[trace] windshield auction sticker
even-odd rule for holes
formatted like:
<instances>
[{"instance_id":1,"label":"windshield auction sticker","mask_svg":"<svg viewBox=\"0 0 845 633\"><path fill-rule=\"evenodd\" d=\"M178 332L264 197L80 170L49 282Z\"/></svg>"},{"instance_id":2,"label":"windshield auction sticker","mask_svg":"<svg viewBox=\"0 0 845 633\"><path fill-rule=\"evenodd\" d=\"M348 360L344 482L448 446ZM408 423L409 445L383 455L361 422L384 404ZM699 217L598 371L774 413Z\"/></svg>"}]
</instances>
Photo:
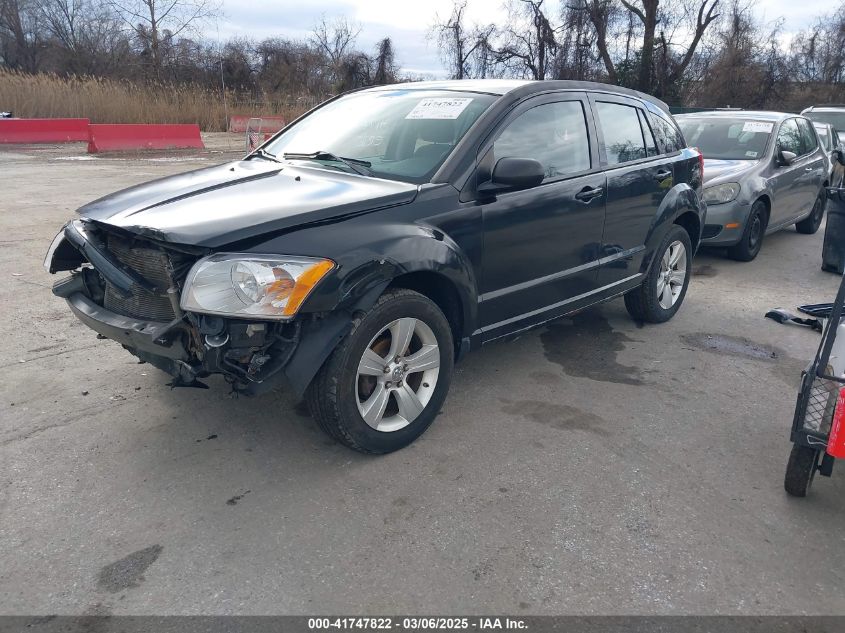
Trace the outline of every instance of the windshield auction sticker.
<instances>
[{"instance_id":1,"label":"windshield auction sticker","mask_svg":"<svg viewBox=\"0 0 845 633\"><path fill-rule=\"evenodd\" d=\"M754 121L749 121L744 123L742 130L743 132L766 133L770 133L773 128L773 123L762 122Z\"/></svg>"},{"instance_id":2,"label":"windshield auction sticker","mask_svg":"<svg viewBox=\"0 0 845 633\"><path fill-rule=\"evenodd\" d=\"M473 99L471 98L444 98L429 98L421 100L406 116L405 119L432 119L451 120L456 119L460 115Z\"/></svg>"}]
</instances>

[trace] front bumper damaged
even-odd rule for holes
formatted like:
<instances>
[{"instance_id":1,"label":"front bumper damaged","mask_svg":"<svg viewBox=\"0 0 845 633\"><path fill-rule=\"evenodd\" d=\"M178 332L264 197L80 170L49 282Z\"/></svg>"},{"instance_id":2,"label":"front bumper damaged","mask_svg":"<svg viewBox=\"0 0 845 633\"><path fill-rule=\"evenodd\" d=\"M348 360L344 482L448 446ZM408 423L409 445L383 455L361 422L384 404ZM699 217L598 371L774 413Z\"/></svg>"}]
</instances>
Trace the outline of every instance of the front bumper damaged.
<instances>
[{"instance_id":1,"label":"front bumper damaged","mask_svg":"<svg viewBox=\"0 0 845 633\"><path fill-rule=\"evenodd\" d=\"M117 259L106 247L106 241L97 229L76 221L64 229L64 244L59 244L46 267L67 271L72 263L71 276L56 282L53 289L54 294L65 299L74 315L99 336L119 343L141 361L150 364L172 375L172 386L206 386L198 379L221 373L237 392L255 395L280 386L301 397L309 383L337 342L349 329L352 315L341 313L304 315L288 322L267 322L185 313L178 309L178 293L181 281L175 274L168 289L151 283L138 272ZM102 304L106 284L117 286L125 293L137 292L138 287L169 295L175 299L174 318L168 321L156 321L119 313ZM137 248L159 248L166 258L167 250L163 245L145 244ZM68 247L78 253L79 259L75 261Z\"/></svg>"}]
</instances>

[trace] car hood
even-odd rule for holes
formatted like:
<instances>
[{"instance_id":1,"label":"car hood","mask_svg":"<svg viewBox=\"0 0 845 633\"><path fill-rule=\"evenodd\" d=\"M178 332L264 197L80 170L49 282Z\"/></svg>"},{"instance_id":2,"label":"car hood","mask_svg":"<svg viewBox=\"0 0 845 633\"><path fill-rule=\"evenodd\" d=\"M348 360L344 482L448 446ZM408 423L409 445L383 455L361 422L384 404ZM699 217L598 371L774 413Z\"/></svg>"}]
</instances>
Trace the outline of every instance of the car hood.
<instances>
[{"instance_id":1,"label":"car hood","mask_svg":"<svg viewBox=\"0 0 845 633\"><path fill-rule=\"evenodd\" d=\"M361 176L317 167L291 165L262 160L244 160L190 172L146 183L103 197L80 208L77 212L85 218L160 240L187 245L213 248L238 241L315 222L326 221L411 202L419 189L414 184Z\"/></svg>"},{"instance_id":2,"label":"car hood","mask_svg":"<svg viewBox=\"0 0 845 633\"><path fill-rule=\"evenodd\" d=\"M731 182L740 177L758 164L758 160L739 160L717 159L704 159L704 184L707 185L714 181L727 182Z\"/></svg>"}]
</instances>

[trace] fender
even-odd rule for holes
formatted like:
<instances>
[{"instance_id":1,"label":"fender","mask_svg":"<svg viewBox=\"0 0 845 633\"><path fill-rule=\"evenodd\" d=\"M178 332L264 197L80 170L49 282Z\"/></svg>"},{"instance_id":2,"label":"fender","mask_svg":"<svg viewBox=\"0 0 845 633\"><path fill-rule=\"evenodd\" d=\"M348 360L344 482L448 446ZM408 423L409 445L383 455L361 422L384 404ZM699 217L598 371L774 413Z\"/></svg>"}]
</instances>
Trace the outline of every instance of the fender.
<instances>
[{"instance_id":1,"label":"fender","mask_svg":"<svg viewBox=\"0 0 845 633\"><path fill-rule=\"evenodd\" d=\"M640 272L646 274L650 269L657 248L671 225L684 213L693 212L699 219L699 238L705 222L705 216L697 211L704 205L699 201L697 192L686 183L679 183L670 190L663 199L650 225L645 244L647 252L642 261Z\"/></svg>"},{"instance_id":2,"label":"fender","mask_svg":"<svg viewBox=\"0 0 845 633\"><path fill-rule=\"evenodd\" d=\"M469 258L454 240L437 227L417 223L385 222L383 216L371 222L366 217L336 225L343 244L363 244L358 248L349 251L338 248L334 257L326 233L327 227L321 227L318 238L315 231L308 228L254 247L255 251L295 253L332 258L337 267L319 283L300 309L300 316L303 320L303 333L298 347L283 371L289 386L296 395L301 396L321 366L350 329L355 313L370 310L383 292L399 276L414 273L432 273L451 283L457 293L461 308L463 326L459 338L467 338L477 325L477 286L474 268Z\"/></svg>"}]
</instances>

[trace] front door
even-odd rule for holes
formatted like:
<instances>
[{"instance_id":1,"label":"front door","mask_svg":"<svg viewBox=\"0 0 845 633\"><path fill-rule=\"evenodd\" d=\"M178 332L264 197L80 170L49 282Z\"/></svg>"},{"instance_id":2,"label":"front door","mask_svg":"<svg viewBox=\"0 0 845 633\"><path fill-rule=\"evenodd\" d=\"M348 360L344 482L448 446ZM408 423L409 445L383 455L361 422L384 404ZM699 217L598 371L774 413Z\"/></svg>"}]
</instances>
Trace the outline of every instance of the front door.
<instances>
[{"instance_id":1,"label":"front door","mask_svg":"<svg viewBox=\"0 0 845 633\"><path fill-rule=\"evenodd\" d=\"M544 166L546 176L542 184L528 190L499 193L494 199L482 200L484 238L479 312L484 340L489 340L529 324L551 318L556 311L595 291L605 207L605 177L597 163L593 141L595 134L585 96L580 93L561 93L529 99L507 117L479 152L479 171L481 176L503 157L534 158Z\"/></svg>"},{"instance_id":2,"label":"front door","mask_svg":"<svg viewBox=\"0 0 845 633\"><path fill-rule=\"evenodd\" d=\"M770 227L780 226L795 217L805 195L802 189L801 182L805 167L802 157L802 142L801 133L796 119L792 118L782 122L777 135L774 156L774 161L778 160L779 150L791 152L797 156L793 164L776 166L772 180L773 200L769 223Z\"/></svg>"}]
</instances>

